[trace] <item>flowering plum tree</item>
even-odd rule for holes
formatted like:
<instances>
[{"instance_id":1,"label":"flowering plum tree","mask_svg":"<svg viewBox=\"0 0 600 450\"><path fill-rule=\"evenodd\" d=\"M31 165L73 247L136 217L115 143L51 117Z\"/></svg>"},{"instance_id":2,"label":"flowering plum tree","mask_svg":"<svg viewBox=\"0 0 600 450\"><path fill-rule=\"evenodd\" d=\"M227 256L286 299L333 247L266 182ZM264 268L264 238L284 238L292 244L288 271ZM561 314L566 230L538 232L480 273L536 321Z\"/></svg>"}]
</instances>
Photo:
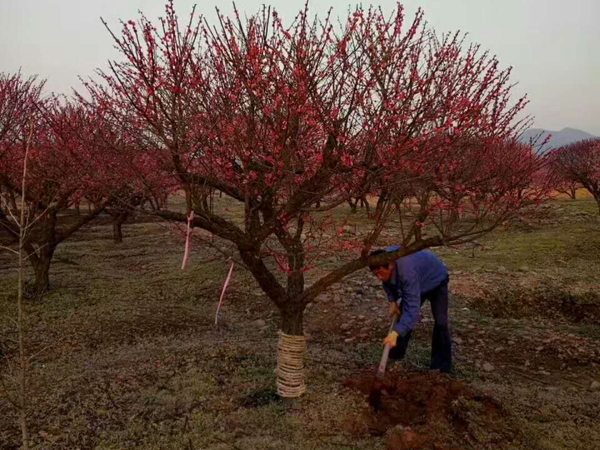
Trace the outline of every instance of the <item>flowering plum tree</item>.
<instances>
[{"instance_id":1,"label":"flowering plum tree","mask_svg":"<svg viewBox=\"0 0 600 450\"><path fill-rule=\"evenodd\" d=\"M104 211L112 218L114 243L121 243L123 239L122 226L128 218L139 210L147 210L154 211L160 209L166 205L167 198L174 188L171 177L155 164L158 159L152 156L152 149L141 150L142 146L137 146L135 142L127 139L127 134L123 135L96 109L93 103L86 102L86 106L95 112L96 116L100 118L102 125L94 131L94 142L90 143L101 156L101 170L96 169L93 176L96 183L102 184L103 189L86 193L86 199L95 205L99 200L98 195L108 195L111 200Z\"/></svg>"},{"instance_id":2,"label":"flowering plum tree","mask_svg":"<svg viewBox=\"0 0 600 450\"><path fill-rule=\"evenodd\" d=\"M580 183L574 181L565 173L558 167L557 168L554 161L552 161L552 166L554 166L547 169L552 171L550 175L552 180L553 189L558 193L567 195L570 199L577 199L577 191L582 187Z\"/></svg>"},{"instance_id":3,"label":"flowering plum tree","mask_svg":"<svg viewBox=\"0 0 600 450\"><path fill-rule=\"evenodd\" d=\"M35 114L35 104L39 99L44 83L38 83L34 77L24 80L20 73L14 74L0 73L0 165L7 150L26 135L29 127L30 118ZM11 222L6 215L5 207L0 207L0 243L13 243L17 241L19 235L14 228L10 226ZM0 173L0 195L3 188L1 171Z\"/></svg>"},{"instance_id":4,"label":"flowering plum tree","mask_svg":"<svg viewBox=\"0 0 600 450\"><path fill-rule=\"evenodd\" d=\"M157 28L145 17L124 23L120 36L109 30L122 57L87 85L94 102L139 143L140 148L156 148L155 160L185 193L192 224L234 244L244 265L281 312L281 333L278 360L278 389L281 395L296 396L305 391L300 354L304 348L303 313L306 305L325 289L370 262L369 253L393 214L401 212L403 235L398 251L375 258L380 263L429 247L473 240L537 200L538 191L524 189L541 162L531 148L516 144L515 138L529 120L519 118L527 99L511 99L510 69L500 69L498 61L475 45L466 46L461 33L439 37L424 25L422 11L408 24L401 5L388 17L381 10L356 8L342 25L335 28L329 17L310 19L305 7L288 28L268 7L246 20L219 14L218 27L212 27L192 15L183 26L170 1ZM349 199L368 194L377 200L370 227L349 239L329 212ZM346 252L339 265L308 286L304 277L318 259L331 250ZM220 192L244 212L239 222L203 202L207 192ZM186 222L187 214L165 209L158 212L164 219Z\"/></svg>"},{"instance_id":5,"label":"flowering plum tree","mask_svg":"<svg viewBox=\"0 0 600 450\"><path fill-rule=\"evenodd\" d=\"M94 134L93 127L101 125L91 114L79 105L61 101L55 97L41 98L41 85L32 86L32 94L28 98L19 121L12 121L7 136L0 145L0 173L2 224L9 235L16 235L15 223L9 219L18 216L17 212L24 208L28 216L28 228L23 246L35 272L34 294L39 297L49 286L49 268L57 246L86 224L98 216L110 199L105 183L94 181L93 174L105 165L99 161L99 154L94 152L91 138ZM84 196L96 198L93 210L87 215L79 217L74 221L68 221L64 213L75 201ZM28 168L25 182L27 197L22 199L22 169L26 155Z\"/></svg>"},{"instance_id":6,"label":"flowering plum tree","mask_svg":"<svg viewBox=\"0 0 600 450\"><path fill-rule=\"evenodd\" d=\"M559 184L571 186L575 186L579 185L583 187L593 196L597 203L600 213L600 139L589 139L570 144L560 148L552 152L552 166L554 178L559 180Z\"/></svg>"}]
</instances>

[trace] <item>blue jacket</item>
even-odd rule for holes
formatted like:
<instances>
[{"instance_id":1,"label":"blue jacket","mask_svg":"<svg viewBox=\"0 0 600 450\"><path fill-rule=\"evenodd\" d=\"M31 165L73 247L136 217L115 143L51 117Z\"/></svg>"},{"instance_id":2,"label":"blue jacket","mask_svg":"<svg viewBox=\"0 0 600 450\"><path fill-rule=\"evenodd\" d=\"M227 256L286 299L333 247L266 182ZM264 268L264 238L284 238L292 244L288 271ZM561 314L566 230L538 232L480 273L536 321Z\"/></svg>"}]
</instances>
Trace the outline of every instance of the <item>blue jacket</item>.
<instances>
[{"instance_id":1,"label":"blue jacket","mask_svg":"<svg viewBox=\"0 0 600 450\"><path fill-rule=\"evenodd\" d=\"M394 327L399 336L404 336L416 326L421 306L421 295L434 289L448 279L448 272L443 263L434 255L427 251L420 251L398 259L394 263L390 278L382 284L389 302L397 301L403 314ZM384 249L388 252L396 250L399 246L394 246Z\"/></svg>"}]
</instances>

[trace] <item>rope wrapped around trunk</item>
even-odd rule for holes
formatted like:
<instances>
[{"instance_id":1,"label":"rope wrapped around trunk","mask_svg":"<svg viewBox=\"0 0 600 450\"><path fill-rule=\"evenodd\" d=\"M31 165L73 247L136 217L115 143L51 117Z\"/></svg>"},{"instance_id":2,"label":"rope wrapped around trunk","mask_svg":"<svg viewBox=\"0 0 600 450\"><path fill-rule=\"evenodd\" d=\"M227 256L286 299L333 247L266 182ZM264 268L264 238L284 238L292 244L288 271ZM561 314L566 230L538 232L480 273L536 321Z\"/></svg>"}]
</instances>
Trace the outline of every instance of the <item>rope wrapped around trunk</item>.
<instances>
[{"instance_id":1,"label":"rope wrapped around trunk","mask_svg":"<svg viewBox=\"0 0 600 450\"><path fill-rule=\"evenodd\" d=\"M306 345L306 341L304 336L296 336L290 335L280 332L279 345L278 343L277 380L276 382L278 395L282 397L289 398L298 397L305 393L306 387L304 377L304 356Z\"/></svg>"}]
</instances>

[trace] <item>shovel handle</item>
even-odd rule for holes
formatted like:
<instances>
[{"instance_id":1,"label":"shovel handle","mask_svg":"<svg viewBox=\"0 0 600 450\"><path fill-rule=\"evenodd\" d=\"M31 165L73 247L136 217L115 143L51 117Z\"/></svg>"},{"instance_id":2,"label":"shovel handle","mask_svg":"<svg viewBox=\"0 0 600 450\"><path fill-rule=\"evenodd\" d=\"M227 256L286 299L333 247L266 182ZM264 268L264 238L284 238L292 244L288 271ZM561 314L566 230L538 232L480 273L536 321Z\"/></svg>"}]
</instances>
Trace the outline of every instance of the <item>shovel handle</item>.
<instances>
[{"instance_id":1,"label":"shovel handle","mask_svg":"<svg viewBox=\"0 0 600 450\"><path fill-rule=\"evenodd\" d=\"M377 372L376 377L379 379L383 379L386 368L390 350L391 350L391 346L388 344L386 344L384 349L380 363Z\"/></svg>"},{"instance_id":2,"label":"shovel handle","mask_svg":"<svg viewBox=\"0 0 600 450\"><path fill-rule=\"evenodd\" d=\"M388 334L392 332L397 322L399 317L398 314L394 314L392 317L392 321L389 329Z\"/></svg>"},{"instance_id":3,"label":"shovel handle","mask_svg":"<svg viewBox=\"0 0 600 450\"><path fill-rule=\"evenodd\" d=\"M392 347L388 344L386 344L381 359L376 375L377 378L382 379L384 375L387 364L389 353ZM388 333L388 334L392 332L396 323L398 319L398 315L394 313L392 320Z\"/></svg>"}]
</instances>

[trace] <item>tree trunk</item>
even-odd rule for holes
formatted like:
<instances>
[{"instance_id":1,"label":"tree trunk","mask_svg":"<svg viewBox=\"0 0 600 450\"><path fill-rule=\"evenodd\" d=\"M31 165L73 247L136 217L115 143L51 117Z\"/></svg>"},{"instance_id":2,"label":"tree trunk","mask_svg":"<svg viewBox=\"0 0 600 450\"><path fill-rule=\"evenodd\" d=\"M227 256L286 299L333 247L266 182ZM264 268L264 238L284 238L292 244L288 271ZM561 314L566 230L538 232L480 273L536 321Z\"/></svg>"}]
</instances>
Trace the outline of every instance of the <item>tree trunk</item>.
<instances>
[{"instance_id":1,"label":"tree trunk","mask_svg":"<svg viewBox=\"0 0 600 450\"><path fill-rule=\"evenodd\" d=\"M352 215L357 213L357 207L358 199L355 204L352 200L349 200L348 203L350 206Z\"/></svg>"},{"instance_id":2,"label":"tree trunk","mask_svg":"<svg viewBox=\"0 0 600 450\"><path fill-rule=\"evenodd\" d=\"M361 199L361 207L363 207L366 209L367 217L371 217L370 206L366 196Z\"/></svg>"},{"instance_id":3,"label":"tree trunk","mask_svg":"<svg viewBox=\"0 0 600 450\"><path fill-rule=\"evenodd\" d=\"M14 226L14 222L13 222L6 216L4 212L0 208L0 245L5 245L7 246L19 240L18 228Z\"/></svg>"},{"instance_id":4,"label":"tree trunk","mask_svg":"<svg viewBox=\"0 0 600 450\"><path fill-rule=\"evenodd\" d=\"M49 272L50 266L55 249L55 246L46 245L40 249L37 258L32 258L32 263L35 275L34 292L37 298L39 298L48 290L50 285L49 280Z\"/></svg>"},{"instance_id":5,"label":"tree trunk","mask_svg":"<svg viewBox=\"0 0 600 450\"><path fill-rule=\"evenodd\" d=\"M129 212L124 212L117 215L113 217L113 235L115 243L122 243L123 241L122 226L128 218Z\"/></svg>"},{"instance_id":6,"label":"tree trunk","mask_svg":"<svg viewBox=\"0 0 600 450\"><path fill-rule=\"evenodd\" d=\"M303 316L304 308L300 305L290 305L292 306L281 311L281 317L282 321L281 326L281 331L289 335L300 336L304 335L303 334Z\"/></svg>"},{"instance_id":7,"label":"tree trunk","mask_svg":"<svg viewBox=\"0 0 600 450\"><path fill-rule=\"evenodd\" d=\"M304 308L302 304L289 304L284 308L280 310L282 322L281 327L282 332L279 339L277 365L277 389L278 393L281 397L292 398L300 397L306 390L304 370L304 357L306 349L306 344L303 331L303 314Z\"/></svg>"},{"instance_id":8,"label":"tree trunk","mask_svg":"<svg viewBox=\"0 0 600 450\"><path fill-rule=\"evenodd\" d=\"M122 243L123 241L122 228L122 224L114 220L113 225L113 234L114 242L117 243Z\"/></svg>"},{"instance_id":9,"label":"tree trunk","mask_svg":"<svg viewBox=\"0 0 600 450\"><path fill-rule=\"evenodd\" d=\"M570 189L570 197L575 200L576 198L576 194L577 188L573 186L571 186Z\"/></svg>"}]
</instances>

